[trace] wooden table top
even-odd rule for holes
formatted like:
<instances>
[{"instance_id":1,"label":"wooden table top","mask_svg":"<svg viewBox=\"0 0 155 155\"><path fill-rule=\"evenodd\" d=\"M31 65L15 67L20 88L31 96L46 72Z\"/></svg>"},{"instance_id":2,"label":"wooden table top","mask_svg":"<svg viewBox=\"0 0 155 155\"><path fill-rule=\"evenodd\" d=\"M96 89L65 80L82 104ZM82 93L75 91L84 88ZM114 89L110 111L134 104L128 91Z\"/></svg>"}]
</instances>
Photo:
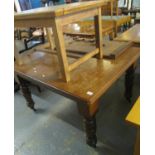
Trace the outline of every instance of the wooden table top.
<instances>
[{"instance_id":1,"label":"wooden table top","mask_svg":"<svg viewBox=\"0 0 155 155\"><path fill-rule=\"evenodd\" d=\"M116 38L113 40L122 41L131 41L135 43L139 43L140 45L140 24L137 24L135 25L126 31Z\"/></svg>"},{"instance_id":2,"label":"wooden table top","mask_svg":"<svg viewBox=\"0 0 155 155\"><path fill-rule=\"evenodd\" d=\"M29 19L48 18L52 18L60 16L62 16L75 13L78 12L90 9L104 5L104 1L103 0L101 1L78 2L69 4L58 5L49 7L45 7L41 8L33 9L25 11L19 13L15 13L14 19L17 20Z\"/></svg>"},{"instance_id":3,"label":"wooden table top","mask_svg":"<svg viewBox=\"0 0 155 155\"><path fill-rule=\"evenodd\" d=\"M57 56L52 54L46 53L39 51L35 51L28 55L23 57L24 65L17 65L15 62L15 73L26 79L38 84L42 85L56 92L72 99L90 103L94 102L113 84L127 69L131 65L139 58L139 48L135 47L131 47L125 52L115 60L111 61L107 60L100 60L93 58L90 59L71 72L71 80L67 83L62 81L61 76L59 69L58 61ZM77 59L69 58L68 57L69 63L71 63Z\"/></svg>"},{"instance_id":4,"label":"wooden table top","mask_svg":"<svg viewBox=\"0 0 155 155\"><path fill-rule=\"evenodd\" d=\"M140 126L140 97L139 97L134 105L130 111L126 118L126 121L130 122L135 125Z\"/></svg>"}]
</instances>

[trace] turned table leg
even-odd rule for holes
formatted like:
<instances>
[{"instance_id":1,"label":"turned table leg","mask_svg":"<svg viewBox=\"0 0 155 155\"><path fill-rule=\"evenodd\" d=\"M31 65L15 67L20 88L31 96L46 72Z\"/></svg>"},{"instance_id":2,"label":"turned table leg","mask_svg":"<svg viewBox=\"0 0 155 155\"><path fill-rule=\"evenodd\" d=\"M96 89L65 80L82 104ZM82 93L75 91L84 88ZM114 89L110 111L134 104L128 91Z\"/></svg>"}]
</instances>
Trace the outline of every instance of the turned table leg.
<instances>
[{"instance_id":1,"label":"turned table leg","mask_svg":"<svg viewBox=\"0 0 155 155\"><path fill-rule=\"evenodd\" d=\"M135 66L133 65L131 66L130 66L126 72L125 79L125 97L130 103L131 101L132 93L134 80Z\"/></svg>"},{"instance_id":2,"label":"turned table leg","mask_svg":"<svg viewBox=\"0 0 155 155\"><path fill-rule=\"evenodd\" d=\"M89 146L94 147L96 147L97 142L96 129L96 120L95 115L94 117L86 118L84 118L84 121L86 133L86 142Z\"/></svg>"},{"instance_id":3,"label":"turned table leg","mask_svg":"<svg viewBox=\"0 0 155 155\"><path fill-rule=\"evenodd\" d=\"M98 110L99 104L99 102L97 101L93 103L88 103L78 102L77 104L79 112L83 117L84 119L84 124L86 135L86 143L90 146L95 148L97 143L96 128L97 128L96 125L96 114Z\"/></svg>"},{"instance_id":4,"label":"turned table leg","mask_svg":"<svg viewBox=\"0 0 155 155\"><path fill-rule=\"evenodd\" d=\"M24 96L27 103L27 106L33 110L36 111L35 107L34 109L34 104L35 104L32 98L30 88L29 90L29 85L27 81L22 78L18 76L18 79L20 83L21 88L23 95Z\"/></svg>"}]
</instances>

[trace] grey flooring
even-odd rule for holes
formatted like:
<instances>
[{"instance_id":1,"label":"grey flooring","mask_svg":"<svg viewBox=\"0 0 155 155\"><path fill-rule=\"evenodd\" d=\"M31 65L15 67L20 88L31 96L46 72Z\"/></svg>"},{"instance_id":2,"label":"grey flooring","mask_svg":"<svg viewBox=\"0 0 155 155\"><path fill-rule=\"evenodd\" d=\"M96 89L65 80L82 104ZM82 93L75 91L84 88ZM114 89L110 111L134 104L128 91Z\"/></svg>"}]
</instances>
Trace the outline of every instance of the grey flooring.
<instances>
[{"instance_id":1,"label":"grey flooring","mask_svg":"<svg viewBox=\"0 0 155 155\"><path fill-rule=\"evenodd\" d=\"M82 118L79 114L77 110L76 103L69 99L63 97L45 89L41 88L43 92L39 93L36 88L32 86L32 90L33 98L36 104L37 112L35 113L26 106L25 100L21 93L22 92L15 93L15 98L14 102L15 106L15 131L14 135L15 139L15 155L132 155L133 153L134 144L136 132L136 128L125 122L125 118L127 114L130 110L133 104L127 102L123 95L124 89L124 75L101 97L100 103L100 107L99 111L97 115L97 134L98 140L97 147L98 148L94 149L85 144L85 133L83 127L83 123ZM135 82L132 101L134 103L136 99L139 95L139 73L136 73L135 78Z\"/></svg>"}]
</instances>

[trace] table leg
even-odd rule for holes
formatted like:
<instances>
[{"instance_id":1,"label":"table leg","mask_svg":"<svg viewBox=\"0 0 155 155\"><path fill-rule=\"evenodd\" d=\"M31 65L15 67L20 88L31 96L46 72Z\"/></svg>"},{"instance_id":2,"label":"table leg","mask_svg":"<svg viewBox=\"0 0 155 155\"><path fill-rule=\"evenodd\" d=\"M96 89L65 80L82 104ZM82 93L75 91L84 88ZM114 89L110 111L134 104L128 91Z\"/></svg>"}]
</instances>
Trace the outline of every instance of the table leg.
<instances>
[{"instance_id":1,"label":"table leg","mask_svg":"<svg viewBox=\"0 0 155 155\"><path fill-rule=\"evenodd\" d=\"M78 102L77 104L79 112L83 117L84 119L84 123L86 134L86 143L90 146L95 148L97 143L96 128L97 128L96 125L96 114L98 110L99 103L98 101L96 102L89 104L91 103L84 103Z\"/></svg>"},{"instance_id":2,"label":"table leg","mask_svg":"<svg viewBox=\"0 0 155 155\"><path fill-rule=\"evenodd\" d=\"M96 129L96 118L94 115L93 117L87 118L85 116L84 120L86 135L86 142L89 146L94 147L96 147L97 142Z\"/></svg>"},{"instance_id":3,"label":"table leg","mask_svg":"<svg viewBox=\"0 0 155 155\"><path fill-rule=\"evenodd\" d=\"M135 66L133 65L131 65L126 72L125 79L125 96L128 101L131 102L132 93L134 80Z\"/></svg>"},{"instance_id":4,"label":"table leg","mask_svg":"<svg viewBox=\"0 0 155 155\"><path fill-rule=\"evenodd\" d=\"M27 106L33 110L36 111L35 107L34 109L34 104L35 104L32 98L30 88L29 90L29 85L27 81L22 78L18 76L18 79L20 83L21 88L23 95L24 96L26 101L27 101Z\"/></svg>"}]
</instances>

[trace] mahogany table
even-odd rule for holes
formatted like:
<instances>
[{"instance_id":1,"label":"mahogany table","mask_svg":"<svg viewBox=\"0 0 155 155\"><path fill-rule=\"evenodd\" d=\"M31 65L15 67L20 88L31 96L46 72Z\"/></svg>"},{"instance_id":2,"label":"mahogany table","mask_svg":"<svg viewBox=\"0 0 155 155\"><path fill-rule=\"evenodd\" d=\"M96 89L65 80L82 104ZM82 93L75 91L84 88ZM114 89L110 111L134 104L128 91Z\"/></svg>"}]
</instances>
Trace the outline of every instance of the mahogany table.
<instances>
[{"instance_id":1,"label":"mahogany table","mask_svg":"<svg viewBox=\"0 0 155 155\"><path fill-rule=\"evenodd\" d=\"M22 89L23 94L27 102L27 105L34 110L36 110L34 107L34 102L31 96L31 92L27 83L29 81L38 85L43 86L50 90L55 92L65 97L67 97L75 101L77 105L79 112L84 118L86 132L87 142L90 146L95 147L97 142L96 131L96 120L95 116L99 108L99 103L100 98L108 89L110 87L122 76L124 72L126 72L125 79L125 94L126 98L130 98L132 95L133 78L134 74L134 69L133 65L139 57L139 47L130 47L124 52L115 60L108 60L92 58L82 64L77 68L71 72L71 80L67 83L63 81L61 74L57 56L53 54L49 53L45 53L41 51L35 51L30 53L23 56L23 64L21 65L15 62L15 74L19 81ZM70 63L74 62L76 59L68 57L69 64Z\"/></svg>"}]
</instances>

